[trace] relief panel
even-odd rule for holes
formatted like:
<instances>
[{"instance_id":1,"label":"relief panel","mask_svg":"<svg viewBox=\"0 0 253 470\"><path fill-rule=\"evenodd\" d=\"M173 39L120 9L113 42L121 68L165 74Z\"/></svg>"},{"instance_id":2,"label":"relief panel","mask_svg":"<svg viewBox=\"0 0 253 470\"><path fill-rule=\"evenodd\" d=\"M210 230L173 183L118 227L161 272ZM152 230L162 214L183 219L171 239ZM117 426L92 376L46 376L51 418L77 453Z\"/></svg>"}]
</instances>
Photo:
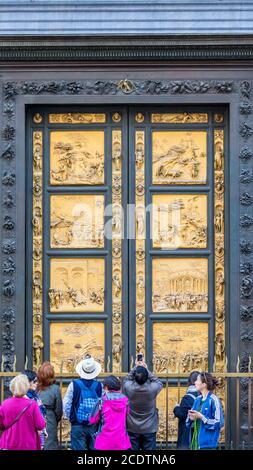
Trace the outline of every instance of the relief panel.
<instances>
[{"instance_id":1,"label":"relief panel","mask_svg":"<svg viewBox=\"0 0 253 470\"><path fill-rule=\"evenodd\" d=\"M208 114L206 113L189 113L186 112L182 113L155 113L151 115L151 122L154 123L204 123L208 123Z\"/></svg>"},{"instance_id":2,"label":"relief panel","mask_svg":"<svg viewBox=\"0 0 253 470\"><path fill-rule=\"evenodd\" d=\"M203 322L202 323L178 322L155 322L153 325L153 363L154 371L164 373L190 372L193 370L207 370L208 366L208 324Z\"/></svg>"},{"instance_id":3,"label":"relief panel","mask_svg":"<svg viewBox=\"0 0 253 470\"><path fill-rule=\"evenodd\" d=\"M104 323L100 322L67 322L57 323L59 322L50 324L50 361L54 367L56 373L60 373L61 369L63 373L71 373L75 372L75 365L87 354L91 354L96 360L100 362L104 369L105 340L104 333Z\"/></svg>"},{"instance_id":4,"label":"relief panel","mask_svg":"<svg viewBox=\"0 0 253 470\"><path fill-rule=\"evenodd\" d=\"M50 307L51 312L104 312L104 288L105 266L104 259L98 258L58 258L56 259L51 259L50 268L50 288L48 292Z\"/></svg>"},{"instance_id":5,"label":"relief panel","mask_svg":"<svg viewBox=\"0 0 253 470\"><path fill-rule=\"evenodd\" d=\"M152 231L153 247L169 249L176 248L206 248L207 244L207 196L194 194L190 195L184 194L167 194L165 195L154 195L152 201Z\"/></svg>"},{"instance_id":6,"label":"relief panel","mask_svg":"<svg viewBox=\"0 0 253 470\"><path fill-rule=\"evenodd\" d=\"M104 131L54 131L50 133L50 183L53 185L99 185L104 184Z\"/></svg>"},{"instance_id":7,"label":"relief panel","mask_svg":"<svg viewBox=\"0 0 253 470\"><path fill-rule=\"evenodd\" d=\"M154 131L152 135L152 173L153 184L205 184L207 171L206 167L207 163L207 136L206 131Z\"/></svg>"},{"instance_id":8,"label":"relief panel","mask_svg":"<svg viewBox=\"0 0 253 470\"><path fill-rule=\"evenodd\" d=\"M106 123L106 115L102 113L101 114L91 113L68 113L60 114L62 113L57 113L55 114L50 114L49 117L49 123L54 123L81 124Z\"/></svg>"},{"instance_id":9,"label":"relief panel","mask_svg":"<svg viewBox=\"0 0 253 470\"><path fill-rule=\"evenodd\" d=\"M207 312L208 308L208 260L205 258L154 258L152 264L152 303L154 312Z\"/></svg>"},{"instance_id":10,"label":"relief panel","mask_svg":"<svg viewBox=\"0 0 253 470\"><path fill-rule=\"evenodd\" d=\"M80 195L52 195L50 199L50 211L51 215L50 226L50 243L52 248L100 248L104 246L104 195Z\"/></svg>"}]
</instances>

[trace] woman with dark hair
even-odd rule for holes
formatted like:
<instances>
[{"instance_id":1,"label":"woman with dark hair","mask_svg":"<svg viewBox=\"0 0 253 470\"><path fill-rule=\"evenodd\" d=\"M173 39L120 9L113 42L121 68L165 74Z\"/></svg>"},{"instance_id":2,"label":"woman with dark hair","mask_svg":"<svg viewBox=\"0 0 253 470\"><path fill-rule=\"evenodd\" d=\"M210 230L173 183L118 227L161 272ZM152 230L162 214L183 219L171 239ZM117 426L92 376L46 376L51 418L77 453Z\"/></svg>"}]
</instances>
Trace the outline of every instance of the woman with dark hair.
<instances>
[{"instance_id":1,"label":"woman with dark hair","mask_svg":"<svg viewBox=\"0 0 253 470\"><path fill-rule=\"evenodd\" d=\"M45 362L38 368L38 394L42 402L46 409L46 414L47 432L48 436L45 441L44 450L55 450L59 449L57 432L58 424L61 419L62 415L62 400L60 391L59 387L55 383L55 375L53 366L49 362Z\"/></svg>"},{"instance_id":2,"label":"woman with dark hair","mask_svg":"<svg viewBox=\"0 0 253 470\"><path fill-rule=\"evenodd\" d=\"M131 448L130 440L126 430L126 418L129 411L128 398L121 393L121 381L116 377L111 375L104 380L103 385L104 393L94 409L90 419L90 424L95 424L99 423L99 428L96 436L94 448L97 450L127 450Z\"/></svg>"},{"instance_id":3,"label":"woman with dark hair","mask_svg":"<svg viewBox=\"0 0 253 470\"><path fill-rule=\"evenodd\" d=\"M178 418L178 432L177 449L189 449L189 434L190 430L189 427L186 427L186 420L188 415L188 411L192 408L194 401L199 394L195 386L195 383L199 374L199 371L193 371L190 375L188 381L188 387L186 393L183 397L180 403L176 405L173 411L174 415Z\"/></svg>"},{"instance_id":4,"label":"woman with dark hair","mask_svg":"<svg viewBox=\"0 0 253 470\"><path fill-rule=\"evenodd\" d=\"M22 372L28 379L30 387L26 395L29 399L34 400L35 400L39 407L43 418L46 422L46 409L37 393L38 383L37 373L32 370L26 370ZM46 428L43 429L43 430L39 432L40 435L41 449L44 449L45 439L47 436Z\"/></svg>"},{"instance_id":5,"label":"woman with dark hair","mask_svg":"<svg viewBox=\"0 0 253 470\"><path fill-rule=\"evenodd\" d=\"M190 447L191 450L202 450L209 449L207 450L217 449L221 429L224 425L224 419L223 412L220 400L213 392L218 384L218 380L209 373L205 372L201 372L198 376L195 385L200 394L196 399L191 410L189 410L186 424L192 428Z\"/></svg>"}]
</instances>

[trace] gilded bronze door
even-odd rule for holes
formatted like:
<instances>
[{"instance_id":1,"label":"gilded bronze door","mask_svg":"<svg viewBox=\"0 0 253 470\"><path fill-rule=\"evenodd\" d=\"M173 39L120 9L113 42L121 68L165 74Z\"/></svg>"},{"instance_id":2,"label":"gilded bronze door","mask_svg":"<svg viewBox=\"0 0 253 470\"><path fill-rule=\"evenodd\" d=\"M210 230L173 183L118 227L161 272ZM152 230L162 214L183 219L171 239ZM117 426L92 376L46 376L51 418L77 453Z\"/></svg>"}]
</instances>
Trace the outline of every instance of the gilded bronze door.
<instances>
[{"instance_id":1,"label":"gilded bronze door","mask_svg":"<svg viewBox=\"0 0 253 470\"><path fill-rule=\"evenodd\" d=\"M135 183L135 194L132 198L136 211L136 234L130 257L131 266L130 271L135 273L135 290L130 296L132 303L129 309L136 313L135 326L136 351L143 351L149 363L157 373L187 373L194 369L223 371L225 366L225 309L224 220L225 194L224 190L225 172L225 125L227 117L223 109L176 109L153 107L137 113L134 109L131 114L130 157L134 152L131 145L135 147L135 172L132 172L132 187ZM133 320L129 331L133 331Z\"/></svg>"},{"instance_id":2,"label":"gilded bronze door","mask_svg":"<svg viewBox=\"0 0 253 470\"><path fill-rule=\"evenodd\" d=\"M86 353L92 353L102 364L104 371L120 372L130 368L137 352L143 352L148 363L158 373L176 373L213 367L213 361L220 372L225 368L225 319L224 216L225 199L224 184L225 178L226 112L220 108L187 108L181 109L166 107L91 107L67 108L49 106L28 111L27 138L31 171L27 175L28 213L33 229L27 223L27 278L31 287L27 294L27 320L30 326L27 342L28 352L33 347L33 363L36 368L43 359L49 359L58 371L73 373L76 363Z\"/></svg>"}]
</instances>

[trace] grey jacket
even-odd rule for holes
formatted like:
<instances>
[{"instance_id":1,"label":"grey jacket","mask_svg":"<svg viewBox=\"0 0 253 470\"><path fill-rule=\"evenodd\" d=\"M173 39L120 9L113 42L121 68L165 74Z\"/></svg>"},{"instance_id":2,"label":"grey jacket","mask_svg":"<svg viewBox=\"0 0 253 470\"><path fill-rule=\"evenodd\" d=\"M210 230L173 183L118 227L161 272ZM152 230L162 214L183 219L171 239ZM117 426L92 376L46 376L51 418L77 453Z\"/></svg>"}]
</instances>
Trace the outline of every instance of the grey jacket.
<instances>
[{"instance_id":1,"label":"grey jacket","mask_svg":"<svg viewBox=\"0 0 253 470\"><path fill-rule=\"evenodd\" d=\"M164 386L161 381L153 374L148 370L149 377L146 383L142 385L137 384L134 380L134 374L135 368L133 368L123 382L122 391L129 399L130 407L130 412L127 418L127 431L139 434L154 433L158 431L159 418L158 417L158 410L156 407L156 398Z\"/></svg>"},{"instance_id":2,"label":"grey jacket","mask_svg":"<svg viewBox=\"0 0 253 470\"><path fill-rule=\"evenodd\" d=\"M39 394L42 402L46 409L46 429L48 434L48 438L46 439L44 449L47 450L55 450L59 449L58 438L57 434L58 428L58 424L61 419L62 415L62 400L60 390L57 384L52 384L44 390L40 391Z\"/></svg>"}]
</instances>

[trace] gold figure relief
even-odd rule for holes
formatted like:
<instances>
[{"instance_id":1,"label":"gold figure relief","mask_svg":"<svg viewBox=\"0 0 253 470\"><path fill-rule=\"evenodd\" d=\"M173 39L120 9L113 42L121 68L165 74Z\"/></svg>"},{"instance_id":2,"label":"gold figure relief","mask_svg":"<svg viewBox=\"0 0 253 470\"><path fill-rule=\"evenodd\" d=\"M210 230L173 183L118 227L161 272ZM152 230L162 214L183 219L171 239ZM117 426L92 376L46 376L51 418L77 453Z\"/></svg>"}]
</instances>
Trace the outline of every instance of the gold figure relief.
<instances>
[{"instance_id":1,"label":"gold figure relief","mask_svg":"<svg viewBox=\"0 0 253 470\"><path fill-rule=\"evenodd\" d=\"M152 135L152 148L153 184L206 184L207 147L207 138L206 131L154 131Z\"/></svg>"},{"instance_id":2,"label":"gold figure relief","mask_svg":"<svg viewBox=\"0 0 253 470\"><path fill-rule=\"evenodd\" d=\"M67 113L63 114L50 114L49 117L49 123L59 123L78 124L82 123L84 124L105 123L106 121L106 115L102 113L101 114L87 113Z\"/></svg>"},{"instance_id":3,"label":"gold figure relief","mask_svg":"<svg viewBox=\"0 0 253 470\"><path fill-rule=\"evenodd\" d=\"M50 135L50 183L53 185L66 185L70 184L81 185L99 185L104 184L104 131L52 131Z\"/></svg>"},{"instance_id":4,"label":"gold figure relief","mask_svg":"<svg viewBox=\"0 0 253 470\"><path fill-rule=\"evenodd\" d=\"M34 123L38 124L42 122L43 120L43 118L41 114L40 113L36 113L33 117L33 119Z\"/></svg>"},{"instance_id":5,"label":"gold figure relief","mask_svg":"<svg viewBox=\"0 0 253 470\"><path fill-rule=\"evenodd\" d=\"M81 195L51 195L51 202L50 236L51 248L100 248L104 246L104 195Z\"/></svg>"},{"instance_id":6,"label":"gold figure relief","mask_svg":"<svg viewBox=\"0 0 253 470\"><path fill-rule=\"evenodd\" d=\"M204 113L195 113L191 114L186 112L182 113L167 113L159 114L159 113L151 115L151 122L154 123L208 123L208 114Z\"/></svg>"},{"instance_id":7,"label":"gold figure relief","mask_svg":"<svg viewBox=\"0 0 253 470\"><path fill-rule=\"evenodd\" d=\"M137 129L135 133L135 210L136 240L136 350L140 353L145 353L145 250L146 228L146 224L145 219L146 215L145 206L145 132Z\"/></svg>"},{"instance_id":8,"label":"gold figure relief","mask_svg":"<svg viewBox=\"0 0 253 470\"><path fill-rule=\"evenodd\" d=\"M121 121L122 117L120 113L117 112L113 114L112 117L113 122L116 122L117 123Z\"/></svg>"},{"instance_id":9,"label":"gold figure relief","mask_svg":"<svg viewBox=\"0 0 253 470\"><path fill-rule=\"evenodd\" d=\"M37 130L33 132L33 213L32 217L33 237L33 263L32 286L33 318L33 367L37 370L42 361L43 341L42 309L43 293L42 255L42 229L43 225L42 200L42 181L43 159L43 135L42 131ZM33 120L37 123L41 122L39 118L40 114L36 113Z\"/></svg>"},{"instance_id":10,"label":"gold figure relief","mask_svg":"<svg viewBox=\"0 0 253 470\"><path fill-rule=\"evenodd\" d=\"M199 322L163 322L157 323L155 322L153 326L153 364L154 370L158 373L179 373L177 372L187 373L193 370L207 370L208 366L208 324L205 322L197 323Z\"/></svg>"},{"instance_id":11,"label":"gold figure relief","mask_svg":"<svg viewBox=\"0 0 253 470\"><path fill-rule=\"evenodd\" d=\"M178 194L168 195L154 195L152 202L152 232L153 246L156 248L205 248L207 245L207 196L194 194L190 195L182 194Z\"/></svg>"},{"instance_id":12,"label":"gold figure relief","mask_svg":"<svg viewBox=\"0 0 253 470\"><path fill-rule=\"evenodd\" d=\"M137 113L135 116L135 121L139 123L140 123L144 122L145 118L145 116L141 113Z\"/></svg>"},{"instance_id":13,"label":"gold figure relief","mask_svg":"<svg viewBox=\"0 0 253 470\"><path fill-rule=\"evenodd\" d=\"M224 115L221 113L215 113L214 116L214 121L217 123L222 123L224 120Z\"/></svg>"},{"instance_id":14,"label":"gold figure relief","mask_svg":"<svg viewBox=\"0 0 253 470\"><path fill-rule=\"evenodd\" d=\"M208 312L208 260L205 258L154 258L152 264L152 303L154 312Z\"/></svg>"},{"instance_id":15,"label":"gold figure relief","mask_svg":"<svg viewBox=\"0 0 253 470\"><path fill-rule=\"evenodd\" d=\"M50 328L50 361L54 367L57 374L62 370L63 373L74 373L76 364L87 354L91 354L95 359L101 363L103 370L104 368L105 341L104 324L101 322L89 322L73 322L51 323Z\"/></svg>"},{"instance_id":16,"label":"gold figure relief","mask_svg":"<svg viewBox=\"0 0 253 470\"><path fill-rule=\"evenodd\" d=\"M122 130L113 130L112 133L112 313L112 369L114 373L121 372L122 354L122 239L123 223L122 200ZM114 122L121 122L121 113L114 113L113 118Z\"/></svg>"},{"instance_id":17,"label":"gold figure relief","mask_svg":"<svg viewBox=\"0 0 253 470\"><path fill-rule=\"evenodd\" d=\"M215 366L217 371L224 372L226 366L225 343L225 281L224 258L224 252L225 248L224 241L224 178L224 130L218 129L214 131L214 180L215 184L214 201L214 225L215 231L214 235L215 253L215 336ZM223 122L216 119L216 122Z\"/></svg>"},{"instance_id":18,"label":"gold figure relief","mask_svg":"<svg viewBox=\"0 0 253 470\"><path fill-rule=\"evenodd\" d=\"M123 92L125 94L130 94L134 91L135 87L134 83L130 80L125 78L126 79L119 80L117 84L117 88Z\"/></svg>"},{"instance_id":19,"label":"gold figure relief","mask_svg":"<svg viewBox=\"0 0 253 470\"><path fill-rule=\"evenodd\" d=\"M51 259L50 270L50 288L48 292L50 308L51 312L104 312L104 297L105 271L104 260L100 258L58 258L56 259Z\"/></svg>"}]
</instances>

